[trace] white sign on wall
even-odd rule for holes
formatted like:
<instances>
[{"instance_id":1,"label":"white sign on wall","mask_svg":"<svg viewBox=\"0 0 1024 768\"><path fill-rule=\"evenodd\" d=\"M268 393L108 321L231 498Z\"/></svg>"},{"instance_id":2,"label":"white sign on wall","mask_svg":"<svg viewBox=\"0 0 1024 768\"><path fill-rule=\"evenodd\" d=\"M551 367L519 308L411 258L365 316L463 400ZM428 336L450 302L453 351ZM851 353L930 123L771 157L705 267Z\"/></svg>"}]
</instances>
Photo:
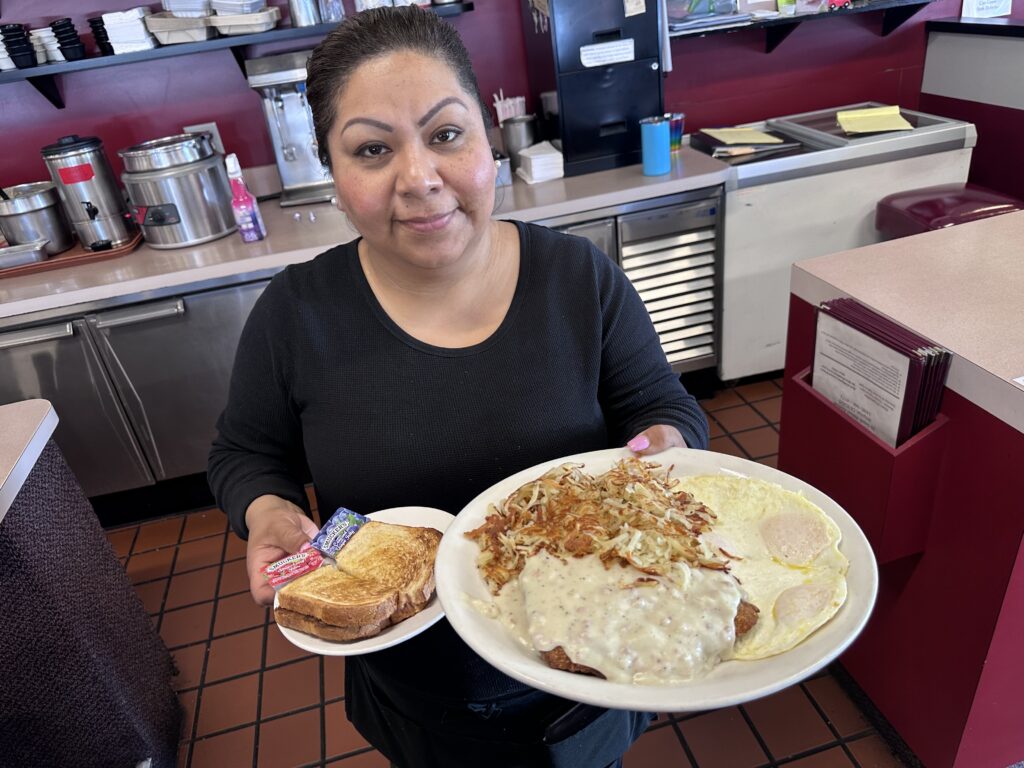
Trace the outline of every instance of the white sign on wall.
<instances>
[{"instance_id":1,"label":"white sign on wall","mask_svg":"<svg viewBox=\"0 0 1024 768\"><path fill-rule=\"evenodd\" d=\"M987 18L1005 16L1011 15L1012 0L963 0L961 18Z\"/></svg>"}]
</instances>

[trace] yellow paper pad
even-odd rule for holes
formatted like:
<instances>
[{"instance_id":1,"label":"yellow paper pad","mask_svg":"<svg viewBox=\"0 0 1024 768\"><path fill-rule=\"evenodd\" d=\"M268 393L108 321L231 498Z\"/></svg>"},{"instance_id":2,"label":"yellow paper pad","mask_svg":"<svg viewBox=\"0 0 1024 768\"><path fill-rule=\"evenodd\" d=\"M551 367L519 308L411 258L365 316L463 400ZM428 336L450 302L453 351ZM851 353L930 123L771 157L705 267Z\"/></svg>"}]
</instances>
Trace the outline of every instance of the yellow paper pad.
<instances>
[{"instance_id":1,"label":"yellow paper pad","mask_svg":"<svg viewBox=\"0 0 1024 768\"><path fill-rule=\"evenodd\" d=\"M702 129L701 132L728 145L741 144L747 145L754 144L772 144L783 143L782 139L755 129L745 128L720 128L716 129Z\"/></svg>"},{"instance_id":2,"label":"yellow paper pad","mask_svg":"<svg viewBox=\"0 0 1024 768\"><path fill-rule=\"evenodd\" d=\"M883 107L841 111L836 113L837 120L841 128L848 134L871 133L889 131L912 130L913 126L900 114L900 108L896 105Z\"/></svg>"}]
</instances>

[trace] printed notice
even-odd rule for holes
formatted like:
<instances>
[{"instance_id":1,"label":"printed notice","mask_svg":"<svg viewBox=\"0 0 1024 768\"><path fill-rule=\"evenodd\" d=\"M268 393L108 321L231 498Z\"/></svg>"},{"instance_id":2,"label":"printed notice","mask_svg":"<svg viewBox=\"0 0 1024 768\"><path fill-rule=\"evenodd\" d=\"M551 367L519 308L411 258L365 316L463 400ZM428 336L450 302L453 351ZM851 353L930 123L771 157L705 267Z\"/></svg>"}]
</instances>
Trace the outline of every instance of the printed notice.
<instances>
[{"instance_id":1,"label":"printed notice","mask_svg":"<svg viewBox=\"0 0 1024 768\"><path fill-rule=\"evenodd\" d=\"M988 18L1004 16L1010 16L1012 7L1012 0L963 0L962 6L961 17L966 18Z\"/></svg>"},{"instance_id":2,"label":"printed notice","mask_svg":"<svg viewBox=\"0 0 1024 768\"><path fill-rule=\"evenodd\" d=\"M813 367L813 388L888 444L895 447L905 398L910 361L908 357L825 313L819 313Z\"/></svg>"},{"instance_id":3,"label":"printed notice","mask_svg":"<svg viewBox=\"0 0 1024 768\"><path fill-rule=\"evenodd\" d=\"M646 12L646 0L623 0L624 4L624 15L628 17L642 14Z\"/></svg>"},{"instance_id":4,"label":"printed notice","mask_svg":"<svg viewBox=\"0 0 1024 768\"><path fill-rule=\"evenodd\" d=\"M580 58L583 66L588 67L606 66L612 64L631 61L635 60L635 46L633 38L611 42L589 45L580 47Z\"/></svg>"}]
</instances>

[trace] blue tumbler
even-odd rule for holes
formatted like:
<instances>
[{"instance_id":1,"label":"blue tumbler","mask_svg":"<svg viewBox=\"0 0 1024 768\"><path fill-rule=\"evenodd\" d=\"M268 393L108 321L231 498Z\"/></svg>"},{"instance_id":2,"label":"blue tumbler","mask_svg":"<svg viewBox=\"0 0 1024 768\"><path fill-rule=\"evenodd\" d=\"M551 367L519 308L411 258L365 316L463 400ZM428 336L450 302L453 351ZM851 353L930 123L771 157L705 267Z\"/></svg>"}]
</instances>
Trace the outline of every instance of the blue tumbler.
<instances>
[{"instance_id":1,"label":"blue tumbler","mask_svg":"<svg viewBox=\"0 0 1024 768\"><path fill-rule=\"evenodd\" d=\"M669 173L672 167L670 145L670 122L662 116L647 117L640 120L643 174L649 176L655 176Z\"/></svg>"}]
</instances>

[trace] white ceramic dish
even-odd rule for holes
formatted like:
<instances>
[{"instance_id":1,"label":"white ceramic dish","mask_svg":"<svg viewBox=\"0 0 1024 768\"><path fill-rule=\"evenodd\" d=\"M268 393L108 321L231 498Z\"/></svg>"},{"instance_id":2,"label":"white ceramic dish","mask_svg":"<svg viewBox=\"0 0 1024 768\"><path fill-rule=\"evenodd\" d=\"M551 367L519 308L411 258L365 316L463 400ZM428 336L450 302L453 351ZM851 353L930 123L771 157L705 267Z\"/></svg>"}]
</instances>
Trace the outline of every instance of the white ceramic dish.
<instances>
[{"instance_id":1,"label":"white ceramic dish","mask_svg":"<svg viewBox=\"0 0 1024 768\"><path fill-rule=\"evenodd\" d=\"M792 650L760 661L724 661L705 677L677 685L665 686L623 684L549 668L537 654L521 646L498 621L486 617L470 604L472 599L490 601L490 594L475 564L479 547L463 535L483 523L490 503L498 503L518 487L566 461L581 463L593 475L609 469L615 461L633 455L623 448L571 456L521 471L482 493L463 509L443 536L435 570L438 596L450 624L469 646L492 665L527 685L576 701L605 707L657 712L697 711L729 706L766 696L804 679L831 662L857 637L869 618L876 597L878 577L874 554L858 525L838 504L806 483L773 468L728 455L688 449L672 449L649 459L673 467L673 477L719 473L762 479L802 493L836 522L842 533L840 549L850 561L847 600L833 619Z\"/></svg>"},{"instance_id":2,"label":"white ceramic dish","mask_svg":"<svg viewBox=\"0 0 1024 768\"><path fill-rule=\"evenodd\" d=\"M439 621L445 615L436 594L425 609L411 617L388 628L376 636L350 642L330 641L277 625L284 637L301 649L317 654L331 656L342 656L366 654L394 646L421 633ZM441 510L427 507L398 507L367 514L367 517L380 522L395 523L403 525L435 528L443 533L455 519L449 514ZM275 594L274 608L279 604Z\"/></svg>"}]
</instances>

